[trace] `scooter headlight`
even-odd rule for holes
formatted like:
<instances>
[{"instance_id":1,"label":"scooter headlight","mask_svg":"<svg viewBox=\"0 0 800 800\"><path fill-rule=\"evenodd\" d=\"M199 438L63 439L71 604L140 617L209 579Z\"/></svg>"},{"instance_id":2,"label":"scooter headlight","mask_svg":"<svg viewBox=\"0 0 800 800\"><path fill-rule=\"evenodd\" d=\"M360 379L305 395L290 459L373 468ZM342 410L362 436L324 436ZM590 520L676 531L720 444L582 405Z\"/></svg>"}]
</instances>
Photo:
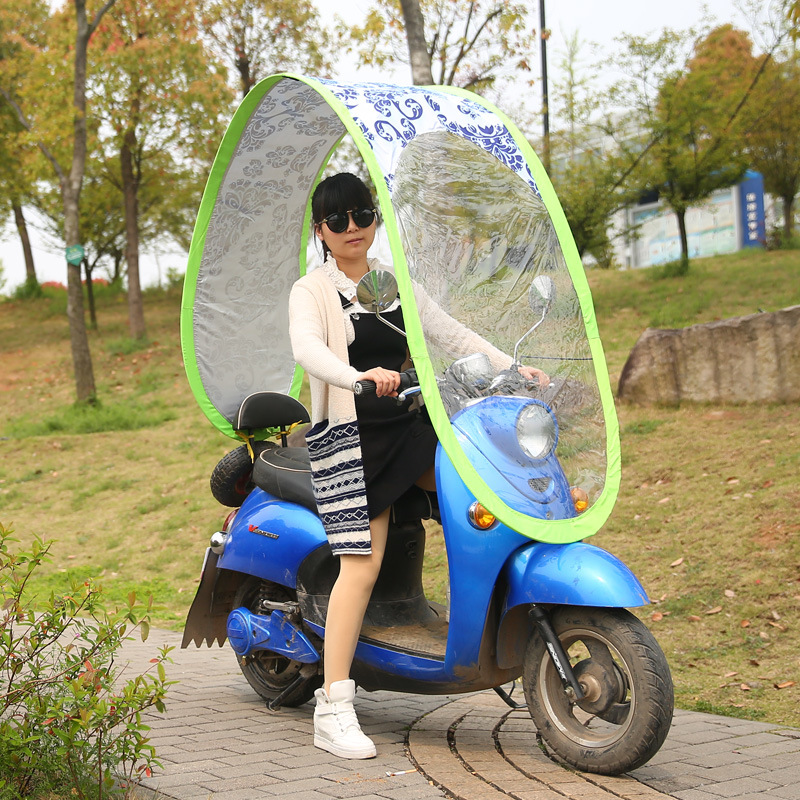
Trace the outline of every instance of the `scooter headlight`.
<instances>
[{"instance_id":1,"label":"scooter headlight","mask_svg":"<svg viewBox=\"0 0 800 800\"><path fill-rule=\"evenodd\" d=\"M530 457L534 459L542 459L548 456L554 449L558 438L557 426L552 413L544 404L533 402L524 407L517 417L516 426L517 439L522 450Z\"/></svg>"}]
</instances>

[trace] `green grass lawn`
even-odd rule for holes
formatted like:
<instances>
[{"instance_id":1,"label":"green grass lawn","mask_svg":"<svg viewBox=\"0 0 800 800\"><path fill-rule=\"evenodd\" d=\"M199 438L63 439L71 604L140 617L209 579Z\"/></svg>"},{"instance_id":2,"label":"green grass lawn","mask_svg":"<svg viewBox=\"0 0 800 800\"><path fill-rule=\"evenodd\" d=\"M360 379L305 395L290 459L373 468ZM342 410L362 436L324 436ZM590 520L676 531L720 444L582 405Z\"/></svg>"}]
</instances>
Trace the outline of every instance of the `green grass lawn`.
<instances>
[{"instance_id":1,"label":"green grass lawn","mask_svg":"<svg viewBox=\"0 0 800 800\"><path fill-rule=\"evenodd\" d=\"M70 409L74 394L67 327L62 297L0 304L0 520L26 541L35 533L55 541L50 566L34 588L39 593L66 586L68 574L100 576L107 594L123 602L130 590L155 595L157 625L179 629L194 592L208 535L219 527L227 512L209 495L208 478L216 460L237 444L216 432L198 409L184 376L178 335L179 293L153 292L146 299L148 341L140 347L127 338L126 304L123 296L100 292L97 331L90 336L102 413L85 415ZM800 406L619 407L623 461L622 492L608 524L592 541L620 556L641 579L655 603L638 611L668 654L679 706L800 726L800 652L796 623L800 586L800 495L795 478L800 471ZM614 388L630 349L646 327L680 327L800 303L800 254L761 251L694 261L686 278L658 279L657 270L588 273ZM426 580L434 597L442 598L445 581L440 531L431 530Z\"/></svg>"}]
</instances>

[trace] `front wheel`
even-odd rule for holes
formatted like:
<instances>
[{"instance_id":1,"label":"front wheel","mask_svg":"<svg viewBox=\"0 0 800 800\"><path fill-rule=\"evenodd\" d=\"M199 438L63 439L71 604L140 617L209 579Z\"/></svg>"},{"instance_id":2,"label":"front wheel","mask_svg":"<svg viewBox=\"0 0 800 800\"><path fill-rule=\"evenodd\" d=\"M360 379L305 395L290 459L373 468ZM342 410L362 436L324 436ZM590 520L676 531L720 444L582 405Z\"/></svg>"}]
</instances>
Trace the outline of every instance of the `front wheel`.
<instances>
[{"instance_id":1,"label":"front wheel","mask_svg":"<svg viewBox=\"0 0 800 800\"><path fill-rule=\"evenodd\" d=\"M573 607L560 607L553 614L551 621L586 697L577 703L568 696L542 638L534 631L529 639L523 663L523 685L529 712L545 744L555 756L582 771L614 775L635 769L649 760L659 749L667 736L673 715L674 700L672 680L664 654L645 625L626 610Z\"/></svg>"}]
</instances>

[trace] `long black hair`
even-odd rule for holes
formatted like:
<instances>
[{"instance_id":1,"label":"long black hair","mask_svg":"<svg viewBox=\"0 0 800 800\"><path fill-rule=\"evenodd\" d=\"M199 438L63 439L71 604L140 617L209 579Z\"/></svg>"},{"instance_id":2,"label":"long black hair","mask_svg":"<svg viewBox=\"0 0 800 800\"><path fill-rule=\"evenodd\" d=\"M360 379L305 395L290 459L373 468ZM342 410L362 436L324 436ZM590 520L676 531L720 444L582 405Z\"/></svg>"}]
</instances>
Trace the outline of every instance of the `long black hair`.
<instances>
[{"instance_id":1,"label":"long black hair","mask_svg":"<svg viewBox=\"0 0 800 800\"><path fill-rule=\"evenodd\" d=\"M361 208L374 208L374 203L369 189L362 179L352 173L342 172L324 179L317 186L312 196L311 207L313 223L316 227L330 214ZM327 259L329 249L323 240L323 260Z\"/></svg>"}]
</instances>

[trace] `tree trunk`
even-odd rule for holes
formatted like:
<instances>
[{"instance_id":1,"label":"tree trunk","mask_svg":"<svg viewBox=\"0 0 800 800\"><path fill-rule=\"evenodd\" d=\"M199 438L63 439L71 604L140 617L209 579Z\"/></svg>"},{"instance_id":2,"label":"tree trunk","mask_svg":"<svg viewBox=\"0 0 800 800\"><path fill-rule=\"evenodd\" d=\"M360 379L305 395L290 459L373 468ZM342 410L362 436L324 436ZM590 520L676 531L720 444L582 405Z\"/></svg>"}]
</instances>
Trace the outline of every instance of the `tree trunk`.
<instances>
[{"instance_id":1,"label":"tree trunk","mask_svg":"<svg viewBox=\"0 0 800 800\"><path fill-rule=\"evenodd\" d=\"M87 299L89 307L90 325L93 330L97 330L98 326L96 312L93 290L92 273L92 269L89 265L88 259L84 258L83 265L86 278Z\"/></svg>"},{"instance_id":2,"label":"tree trunk","mask_svg":"<svg viewBox=\"0 0 800 800\"><path fill-rule=\"evenodd\" d=\"M77 399L78 402L94 402L96 390L86 325L81 280L81 264L72 264L67 262L67 288L68 294L67 311ZM78 194L66 183L62 188L65 223L65 241L68 247L79 243L78 208Z\"/></svg>"},{"instance_id":3,"label":"tree trunk","mask_svg":"<svg viewBox=\"0 0 800 800\"><path fill-rule=\"evenodd\" d=\"M413 84L418 85L434 85L430 55L425 38L424 27L424 18L418 0L401 0L401 4L407 41L408 45Z\"/></svg>"},{"instance_id":4,"label":"tree trunk","mask_svg":"<svg viewBox=\"0 0 800 800\"><path fill-rule=\"evenodd\" d=\"M23 249L26 273L26 285L37 284L38 282L36 274L29 234L21 205L15 200L12 205L17 229Z\"/></svg>"},{"instance_id":5,"label":"tree trunk","mask_svg":"<svg viewBox=\"0 0 800 800\"><path fill-rule=\"evenodd\" d=\"M69 247L80 243L79 220L79 204L87 151L86 97L87 50L92 31L87 21L85 0L74 0L76 16L76 33L73 94L73 152L70 173L60 182L64 214L65 245ZM78 402L92 402L96 395L96 389L85 321L81 280L81 264L68 264L68 298L67 311Z\"/></svg>"},{"instance_id":6,"label":"tree trunk","mask_svg":"<svg viewBox=\"0 0 800 800\"><path fill-rule=\"evenodd\" d=\"M680 261L683 266L684 270L688 269L689 262L688 241L685 216L686 216L686 209L681 209L675 211L677 217L680 237L681 253Z\"/></svg>"},{"instance_id":7,"label":"tree trunk","mask_svg":"<svg viewBox=\"0 0 800 800\"><path fill-rule=\"evenodd\" d=\"M793 235L793 217L794 195L791 195L783 198L784 207L783 214L784 217L783 222L785 243L788 247Z\"/></svg>"},{"instance_id":8,"label":"tree trunk","mask_svg":"<svg viewBox=\"0 0 800 800\"><path fill-rule=\"evenodd\" d=\"M129 325L130 334L132 339L143 339L146 335L139 267L138 189L139 183L134 167L133 160L136 149L136 131L131 127L126 132L120 152L121 173L124 202L126 233L126 251L125 255L127 264Z\"/></svg>"},{"instance_id":9,"label":"tree trunk","mask_svg":"<svg viewBox=\"0 0 800 800\"><path fill-rule=\"evenodd\" d=\"M243 48L237 48L236 63L236 68L240 76L240 82L242 90L242 98L246 97L252 87L254 82L251 74L250 65L250 61Z\"/></svg>"}]
</instances>

